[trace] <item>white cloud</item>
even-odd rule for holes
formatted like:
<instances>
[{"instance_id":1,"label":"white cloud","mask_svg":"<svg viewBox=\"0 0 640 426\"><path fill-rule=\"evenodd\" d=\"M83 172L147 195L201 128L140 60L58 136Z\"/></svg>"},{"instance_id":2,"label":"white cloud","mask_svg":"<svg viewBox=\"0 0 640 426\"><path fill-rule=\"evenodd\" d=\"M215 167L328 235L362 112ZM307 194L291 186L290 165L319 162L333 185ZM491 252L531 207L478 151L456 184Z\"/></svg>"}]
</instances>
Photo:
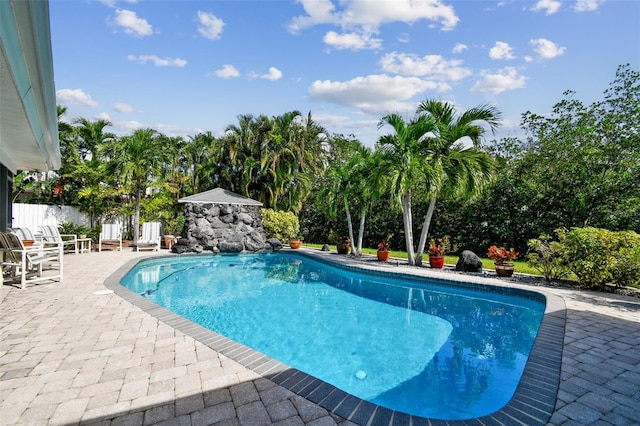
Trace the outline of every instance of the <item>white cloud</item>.
<instances>
[{"instance_id":1,"label":"white cloud","mask_svg":"<svg viewBox=\"0 0 640 426\"><path fill-rule=\"evenodd\" d=\"M574 6L574 10L577 12L589 12L596 11L603 2L603 0L577 0Z\"/></svg>"},{"instance_id":2,"label":"white cloud","mask_svg":"<svg viewBox=\"0 0 640 426\"><path fill-rule=\"evenodd\" d=\"M121 113L123 113L142 112L142 111L134 109L133 106L123 103L116 103L113 107L114 110Z\"/></svg>"},{"instance_id":3,"label":"white cloud","mask_svg":"<svg viewBox=\"0 0 640 426\"><path fill-rule=\"evenodd\" d=\"M105 112L101 112L103 113L96 114L94 118L97 120L102 120L110 122L112 121L110 115Z\"/></svg>"},{"instance_id":4,"label":"white cloud","mask_svg":"<svg viewBox=\"0 0 640 426\"><path fill-rule=\"evenodd\" d=\"M518 75L517 70L512 67L507 67L496 73L492 74L488 72L482 72L482 79L475 84L470 91L472 93L487 93L498 94L508 90L520 89L526 87L526 77Z\"/></svg>"},{"instance_id":5,"label":"white cloud","mask_svg":"<svg viewBox=\"0 0 640 426\"><path fill-rule=\"evenodd\" d=\"M92 100L91 96L87 94L81 89L61 89L56 92L56 100L58 104L80 104L88 106L94 108L98 106L98 103Z\"/></svg>"},{"instance_id":6,"label":"white cloud","mask_svg":"<svg viewBox=\"0 0 640 426\"><path fill-rule=\"evenodd\" d=\"M335 4L330 0L299 0L307 15L297 16L291 20L288 26L290 32L296 33L307 28L322 24L330 24L346 28L358 28L376 32L380 25L395 22L414 23L424 19L439 24L444 31L451 30L456 26L459 20L452 6L446 5L439 0L422 1L406 0L382 1L360 0L341 1L337 2L339 6L343 6L342 10L337 10Z\"/></svg>"},{"instance_id":7,"label":"white cloud","mask_svg":"<svg viewBox=\"0 0 640 426\"><path fill-rule=\"evenodd\" d=\"M118 0L99 0L100 2L106 6L113 8L115 7ZM124 0L125 3L134 4L138 3L138 0Z\"/></svg>"},{"instance_id":8,"label":"white cloud","mask_svg":"<svg viewBox=\"0 0 640 426\"><path fill-rule=\"evenodd\" d=\"M228 78L232 78L239 77L240 75L239 71L232 65L229 64L225 64L221 69L214 71L214 74L218 77L227 79Z\"/></svg>"},{"instance_id":9,"label":"white cloud","mask_svg":"<svg viewBox=\"0 0 640 426\"><path fill-rule=\"evenodd\" d=\"M268 73L264 74L259 74L255 72L250 73L249 78L258 78L273 81L280 80L278 79L282 78L283 74L280 70L274 67L270 67Z\"/></svg>"},{"instance_id":10,"label":"white cloud","mask_svg":"<svg viewBox=\"0 0 640 426\"><path fill-rule=\"evenodd\" d=\"M330 46L339 50L348 49L352 50L371 49L377 49L381 47L382 43L382 39L371 38L371 34L357 33L347 33L339 34L333 31L329 31L323 38L323 41Z\"/></svg>"},{"instance_id":11,"label":"white cloud","mask_svg":"<svg viewBox=\"0 0 640 426\"><path fill-rule=\"evenodd\" d=\"M388 72L412 76L426 76L443 80L457 81L471 75L471 71L461 66L463 60L447 60L439 55L426 55L421 58L416 55L393 52L383 56L380 61L383 71Z\"/></svg>"},{"instance_id":12,"label":"white cloud","mask_svg":"<svg viewBox=\"0 0 640 426\"><path fill-rule=\"evenodd\" d=\"M198 28L198 32L204 37L208 39L214 40L219 39L225 24L222 20L218 18L213 14L200 11L197 12L198 17L198 21L200 24Z\"/></svg>"},{"instance_id":13,"label":"white cloud","mask_svg":"<svg viewBox=\"0 0 640 426\"><path fill-rule=\"evenodd\" d=\"M494 46L489 50L489 54L490 58L495 60L502 59L514 59L513 50L509 44L501 41L497 41Z\"/></svg>"},{"instance_id":14,"label":"white cloud","mask_svg":"<svg viewBox=\"0 0 640 426\"><path fill-rule=\"evenodd\" d=\"M536 5L531 8L532 11L546 11L545 15L550 15L555 13L559 10L561 6L561 2L556 0L539 0Z\"/></svg>"},{"instance_id":15,"label":"white cloud","mask_svg":"<svg viewBox=\"0 0 640 426\"><path fill-rule=\"evenodd\" d=\"M178 58L161 58L155 55L128 55L127 58L129 60L141 64L145 64L148 62L152 62L155 66L162 67L183 67L187 64L186 60Z\"/></svg>"},{"instance_id":16,"label":"white cloud","mask_svg":"<svg viewBox=\"0 0 640 426\"><path fill-rule=\"evenodd\" d=\"M137 36L149 36L153 34L152 26L144 19L138 17L135 12L123 9L117 9L115 13L115 18L111 24L122 28L126 34Z\"/></svg>"},{"instance_id":17,"label":"white cloud","mask_svg":"<svg viewBox=\"0 0 640 426\"><path fill-rule=\"evenodd\" d=\"M113 123L115 128L120 130L124 130L126 132L131 132L135 130L147 128L149 126L147 126L142 123L135 121L120 121Z\"/></svg>"},{"instance_id":18,"label":"white cloud","mask_svg":"<svg viewBox=\"0 0 640 426\"><path fill-rule=\"evenodd\" d=\"M309 88L309 95L313 100L324 101L340 105L359 108L366 113L377 114L393 111L415 111L417 102L410 105L404 102L427 91L443 91L451 89L448 85L429 81L414 77L390 76L383 74L355 78L345 82L324 80L326 81L314 81Z\"/></svg>"},{"instance_id":19,"label":"white cloud","mask_svg":"<svg viewBox=\"0 0 640 426\"><path fill-rule=\"evenodd\" d=\"M550 59L554 58L563 54L565 50L565 47L561 47L554 43L549 40L542 38L530 40L530 43L533 47L534 51L543 59Z\"/></svg>"},{"instance_id":20,"label":"white cloud","mask_svg":"<svg viewBox=\"0 0 640 426\"><path fill-rule=\"evenodd\" d=\"M408 43L410 40L410 35L407 33L402 33L398 35L397 40L398 42L403 43Z\"/></svg>"},{"instance_id":21,"label":"white cloud","mask_svg":"<svg viewBox=\"0 0 640 426\"><path fill-rule=\"evenodd\" d=\"M459 53L463 52L463 51L468 49L468 47L466 44L460 43L456 43L454 46L453 50L452 48L452 53L456 54Z\"/></svg>"}]
</instances>

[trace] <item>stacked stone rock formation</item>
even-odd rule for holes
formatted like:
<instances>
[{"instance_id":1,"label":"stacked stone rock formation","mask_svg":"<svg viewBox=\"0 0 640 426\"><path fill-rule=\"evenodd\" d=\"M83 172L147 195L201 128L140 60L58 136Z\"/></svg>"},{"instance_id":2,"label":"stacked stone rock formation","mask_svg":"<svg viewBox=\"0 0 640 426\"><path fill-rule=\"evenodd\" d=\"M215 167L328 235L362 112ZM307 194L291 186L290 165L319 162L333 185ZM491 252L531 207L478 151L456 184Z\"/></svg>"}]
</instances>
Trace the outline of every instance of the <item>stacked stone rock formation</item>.
<instances>
[{"instance_id":1,"label":"stacked stone rock formation","mask_svg":"<svg viewBox=\"0 0 640 426\"><path fill-rule=\"evenodd\" d=\"M172 251L178 253L211 251L215 253L231 253L273 251L278 246L267 241L261 220L260 207L243 205L217 204L185 203L185 224L182 236L178 243L172 247Z\"/></svg>"}]
</instances>

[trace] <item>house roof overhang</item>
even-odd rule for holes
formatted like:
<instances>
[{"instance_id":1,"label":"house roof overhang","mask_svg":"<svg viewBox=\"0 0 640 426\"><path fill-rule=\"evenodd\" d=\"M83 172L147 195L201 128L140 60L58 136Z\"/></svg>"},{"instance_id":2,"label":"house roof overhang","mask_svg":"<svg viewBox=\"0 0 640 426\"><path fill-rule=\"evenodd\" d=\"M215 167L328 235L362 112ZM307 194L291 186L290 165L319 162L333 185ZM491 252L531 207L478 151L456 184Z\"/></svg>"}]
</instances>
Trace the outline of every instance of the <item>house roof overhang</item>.
<instances>
[{"instance_id":1,"label":"house roof overhang","mask_svg":"<svg viewBox=\"0 0 640 426\"><path fill-rule=\"evenodd\" d=\"M59 169L61 162L60 146L58 137L57 114L51 42L48 1L34 1L2 0L0 6L0 162L14 174L19 170L35 170L42 171Z\"/></svg>"}]
</instances>

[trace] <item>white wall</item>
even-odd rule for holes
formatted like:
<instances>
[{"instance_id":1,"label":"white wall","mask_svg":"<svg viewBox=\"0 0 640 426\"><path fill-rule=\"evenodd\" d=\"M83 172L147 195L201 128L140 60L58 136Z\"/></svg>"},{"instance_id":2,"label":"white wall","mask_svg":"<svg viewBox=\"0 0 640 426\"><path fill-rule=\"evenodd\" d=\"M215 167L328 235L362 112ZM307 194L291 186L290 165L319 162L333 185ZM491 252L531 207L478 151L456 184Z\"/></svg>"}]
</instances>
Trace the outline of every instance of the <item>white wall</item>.
<instances>
[{"instance_id":1,"label":"white wall","mask_svg":"<svg viewBox=\"0 0 640 426\"><path fill-rule=\"evenodd\" d=\"M84 225L90 227L90 222L89 217L79 211L76 207L68 206L42 205L14 203L12 206L12 227L25 227L37 234L40 225L54 225L58 226L67 222L71 222L77 225Z\"/></svg>"}]
</instances>

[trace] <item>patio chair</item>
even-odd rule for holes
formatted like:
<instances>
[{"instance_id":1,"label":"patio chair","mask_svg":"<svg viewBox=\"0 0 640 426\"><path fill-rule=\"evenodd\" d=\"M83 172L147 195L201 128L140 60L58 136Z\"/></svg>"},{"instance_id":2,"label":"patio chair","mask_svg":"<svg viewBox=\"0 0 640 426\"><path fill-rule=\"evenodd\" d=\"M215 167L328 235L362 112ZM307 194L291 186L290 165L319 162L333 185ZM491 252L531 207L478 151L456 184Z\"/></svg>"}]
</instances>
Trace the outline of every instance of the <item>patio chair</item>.
<instances>
[{"instance_id":1,"label":"patio chair","mask_svg":"<svg viewBox=\"0 0 640 426\"><path fill-rule=\"evenodd\" d=\"M75 254L78 254L78 238L76 234L60 234L56 225L43 225L39 227L44 237L45 243L49 243L62 244L63 250L64 252L68 249L73 249Z\"/></svg>"},{"instance_id":2,"label":"patio chair","mask_svg":"<svg viewBox=\"0 0 640 426\"><path fill-rule=\"evenodd\" d=\"M14 227L7 230L13 233L18 236L25 246L28 244L26 242L32 241L33 246L42 246L44 242L43 241L41 235L35 236L30 229L25 227Z\"/></svg>"},{"instance_id":3,"label":"patio chair","mask_svg":"<svg viewBox=\"0 0 640 426\"><path fill-rule=\"evenodd\" d=\"M160 232L161 222L144 222L142 229L142 234L136 245L136 251L147 249L160 251L161 239Z\"/></svg>"},{"instance_id":4,"label":"patio chair","mask_svg":"<svg viewBox=\"0 0 640 426\"><path fill-rule=\"evenodd\" d=\"M99 238L99 252L101 252L102 247L103 243L119 243L119 251L122 251L122 230L120 224L103 224L101 232Z\"/></svg>"},{"instance_id":5,"label":"patio chair","mask_svg":"<svg viewBox=\"0 0 640 426\"><path fill-rule=\"evenodd\" d=\"M1 260L0 277L0 284L3 284L5 267L9 270L10 278L14 281L19 275L21 289L25 289L27 281L29 283L47 280L54 280L62 282L63 274L63 249L61 244L57 244L49 247L25 247L20 239L16 234L8 232L0 232L0 246L4 255ZM57 274L42 276L43 268L43 264L53 262L57 262L58 265Z\"/></svg>"}]
</instances>

